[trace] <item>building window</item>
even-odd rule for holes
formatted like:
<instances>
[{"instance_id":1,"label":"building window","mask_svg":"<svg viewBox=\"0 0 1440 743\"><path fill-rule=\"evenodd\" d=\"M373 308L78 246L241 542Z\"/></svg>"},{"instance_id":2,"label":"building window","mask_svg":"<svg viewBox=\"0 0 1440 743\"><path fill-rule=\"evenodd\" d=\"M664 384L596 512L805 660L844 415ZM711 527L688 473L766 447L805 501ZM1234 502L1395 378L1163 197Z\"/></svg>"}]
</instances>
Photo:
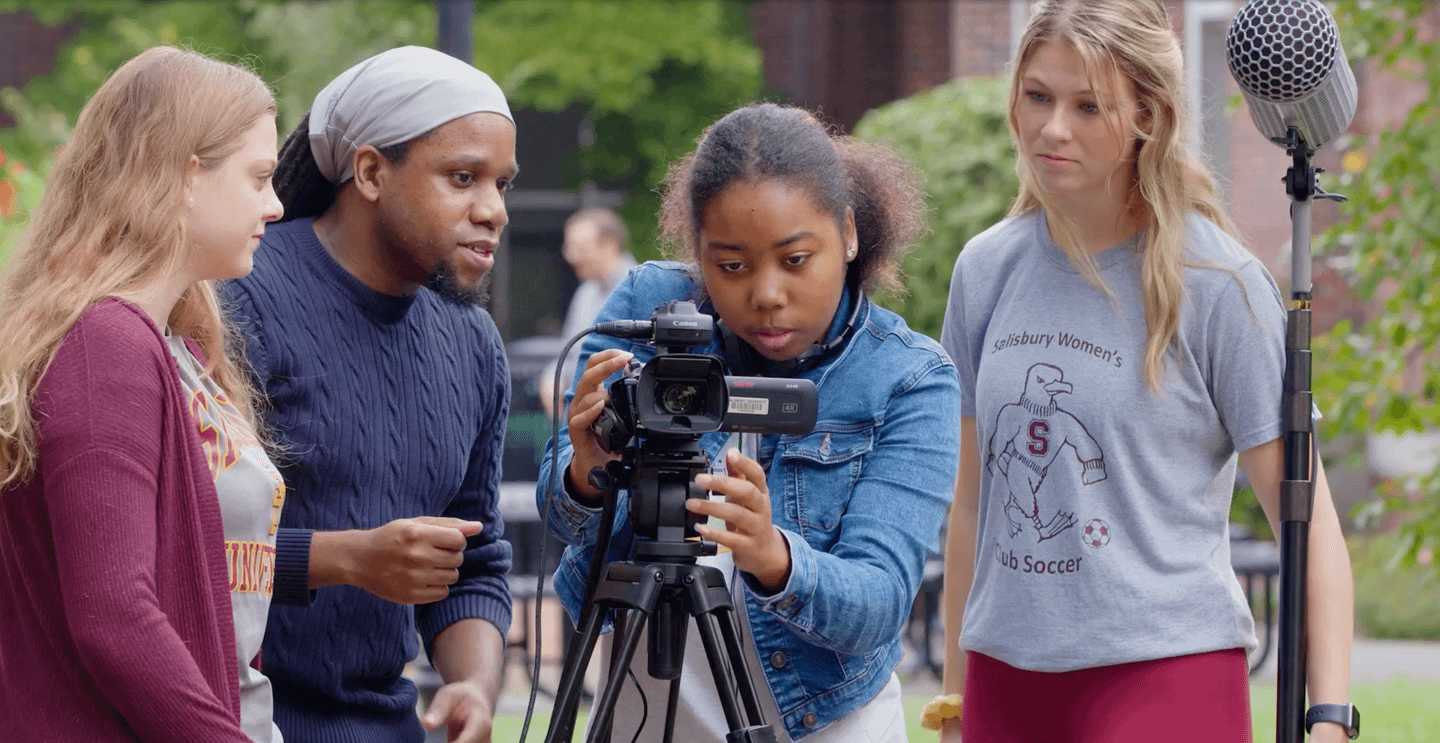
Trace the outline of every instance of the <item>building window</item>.
<instances>
[{"instance_id":1,"label":"building window","mask_svg":"<svg viewBox=\"0 0 1440 743\"><path fill-rule=\"evenodd\" d=\"M1187 94L1190 111L1190 143L1195 152L1207 161L1216 180L1219 194L1228 206L1230 199L1230 117L1225 114L1226 102L1231 93L1230 76L1227 60L1226 35L1237 4L1228 0L1199 0L1184 3L1183 41L1185 54Z\"/></svg>"}]
</instances>

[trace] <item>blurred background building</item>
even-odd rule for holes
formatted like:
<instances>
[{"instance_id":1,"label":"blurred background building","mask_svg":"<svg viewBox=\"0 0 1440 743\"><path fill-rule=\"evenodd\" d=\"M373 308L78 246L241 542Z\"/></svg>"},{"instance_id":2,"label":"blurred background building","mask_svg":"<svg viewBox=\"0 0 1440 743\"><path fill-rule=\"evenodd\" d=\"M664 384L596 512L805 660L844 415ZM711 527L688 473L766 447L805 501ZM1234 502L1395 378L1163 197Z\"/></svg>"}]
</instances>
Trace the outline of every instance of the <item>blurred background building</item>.
<instances>
[{"instance_id":1,"label":"blurred background building","mask_svg":"<svg viewBox=\"0 0 1440 743\"><path fill-rule=\"evenodd\" d=\"M957 78L1003 73L1028 12L1026 0L756 0L746 4L753 42L762 55L764 80L773 97L814 109L843 130L849 130L871 109ZM510 199L512 218L507 249L500 253L492 310L508 339L556 332L575 282L558 257L565 216L584 206L620 207L625 198L625 183L574 185L572 162L596 137L583 105L578 103L560 111L517 110L519 159L525 173ZM1195 135L1210 158L1247 245L1282 279L1288 269L1288 200L1279 181L1288 163L1282 150L1259 137L1243 107L1227 114L1227 101L1239 93L1226 67L1224 41L1229 20L1241 3L1234 0L1166 0L1184 44L1190 76ZM51 25L24 10L0 14L0 86L21 89L33 78L50 74L62 49L81 27L79 16ZM1365 134L1394 123L1427 94L1421 85L1358 67L1361 102L1352 130ZM1332 268L1317 269L1317 333L1329 328L1338 317L1362 318L1365 311L1349 298ZM1315 233L1335 219L1335 206L1325 201L1316 205ZM1332 172L1342 167L1334 147L1322 149L1318 162ZM0 130L16 124L10 112L0 106ZM515 296L517 277L523 277L523 302ZM1433 28L1438 13L1430 11L1425 20ZM442 7L455 0L435 0Z\"/></svg>"},{"instance_id":2,"label":"blurred background building","mask_svg":"<svg viewBox=\"0 0 1440 743\"><path fill-rule=\"evenodd\" d=\"M642 260L659 256L654 244L655 184L667 163L688 152L703 125L744 99L766 98L804 105L847 132L876 108L956 80L1003 75L1028 13L1026 0L749 0L521 3L510 0L334 0L189 3L134 0L132 7L146 10L159 40L167 40L160 6L190 6L190 15L209 13L215 18L179 28L181 43L200 33L198 49L213 44L205 29L231 22L253 38L257 24L321 18L326 5L348 15L337 34L354 33L356 43L300 49L307 40L303 27L267 46L292 54L289 70L305 70L315 87L368 52L364 44L430 43L459 48L508 87L519 128L518 153L523 173L509 199L511 223L497 261L490 309L508 341L558 333L576 278L559 256L565 218L583 206L620 209L635 239L635 255ZM1284 287L1289 267L1289 202L1280 181L1289 162L1282 149L1264 140L1251 123L1225 62L1225 33L1239 0L1165 0L1185 49L1195 140L1209 159L1246 245L1261 258ZM120 36L140 34L146 22L137 12L130 25L92 10L105 3L20 1L0 19L0 87L20 91L76 68L95 50L78 42L104 22ZM607 103L603 77L586 77L530 59L570 53L579 65L617 64L605 44L634 47L647 30L626 31L621 24L673 24L662 35L680 36L689 24L696 38L681 41L711 56L695 61L689 49L652 40L660 61L636 68L643 101ZM1426 85L1370 61L1354 64L1360 92L1359 110L1350 131L1359 138L1395 125L1431 93ZM1319 336L1343 318L1359 324L1379 312L1351 294L1350 258L1341 251L1318 259L1315 268L1315 333ZM1365 154L1340 143L1321 149L1316 163L1334 173L1364 168ZM293 122L313 91L300 86L282 96L282 127ZM1435 39L1440 10L1432 6L1418 16L1415 31L1421 39ZM1315 235L1340 217L1331 201L1315 205ZM575 34L558 41L524 36L525 29L544 26ZM11 95L0 108L0 144L6 128L17 126ZM0 180L0 210L14 210L14 186ZM1390 473L1396 466L1379 446L1371 469ZM270 70L272 54L250 48L222 48L222 53L256 53ZM1363 493L1365 483L1342 478L1336 491ZM513 40L516 50L494 51L502 40ZM539 65L527 78L514 70ZM486 36L486 29L501 26L501 36ZM731 46L706 48L716 37Z\"/></svg>"}]
</instances>

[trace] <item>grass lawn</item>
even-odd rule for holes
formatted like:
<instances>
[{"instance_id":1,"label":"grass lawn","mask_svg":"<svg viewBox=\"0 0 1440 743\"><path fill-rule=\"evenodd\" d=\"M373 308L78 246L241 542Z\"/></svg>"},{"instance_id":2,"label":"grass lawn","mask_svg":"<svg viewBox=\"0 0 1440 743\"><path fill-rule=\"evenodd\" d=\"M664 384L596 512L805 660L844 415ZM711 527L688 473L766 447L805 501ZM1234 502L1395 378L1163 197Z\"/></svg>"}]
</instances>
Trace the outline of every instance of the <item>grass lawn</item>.
<instances>
[{"instance_id":1,"label":"grass lawn","mask_svg":"<svg viewBox=\"0 0 1440 743\"><path fill-rule=\"evenodd\" d=\"M1440 681L1417 681L1406 678L1398 678L1383 682L1351 685L1351 699L1361 711L1361 740L1367 743L1425 743L1440 742ZM1256 685L1251 688L1255 741L1274 740L1276 690L1274 685Z\"/></svg>"},{"instance_id":2,"label":"grass lawn","mask_svg":"<svg viewBox=\"0 0 1440 743\"><path fill-rule=\"evenodd\" d=\"M1352 698L1362 713L1362 740L1368 743L1440 743L1440 681L1417 681L1401 678L1384 682L1357 684L1352 687ZM1257 742L1274 740L1274 711L1276 691L1274 685L1254 685L1251 690L1255 738ZM910 722L908 734L912 743L926 743L937 740L935 734L919 727L919 712L929 697L909 696L905 699L906 717ZM495 743L518 741L524 714L503 714L496 719L493 737ZM544 741L549 712L537 710L527 737L529 741ZM583 712L576 731L583 730L584 718Z\"/></svg>"}]
</instances>

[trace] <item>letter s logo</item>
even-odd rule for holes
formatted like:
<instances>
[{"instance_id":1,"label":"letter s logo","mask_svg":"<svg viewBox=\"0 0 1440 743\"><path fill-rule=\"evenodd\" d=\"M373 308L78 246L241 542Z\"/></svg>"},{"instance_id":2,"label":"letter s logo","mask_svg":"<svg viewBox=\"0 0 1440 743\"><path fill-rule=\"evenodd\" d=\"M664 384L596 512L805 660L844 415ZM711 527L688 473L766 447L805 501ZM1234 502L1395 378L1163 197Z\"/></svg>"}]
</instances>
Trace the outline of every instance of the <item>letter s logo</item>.
<instances>
[{"instance_id":1,"label":"letter s logo","mask_svg":"<svg viewBox=\"0 0 1440 743\"><path fill-rule=\"evenodd\" d=\"M1036 457L1044 457L1048 452L1049 444L1048 440L1049 428L1048 423L1042 420L1034 420L1029 424L1028 433L1030 442L1027 446L1028 453Z\"/></svg>"}]
</instances>

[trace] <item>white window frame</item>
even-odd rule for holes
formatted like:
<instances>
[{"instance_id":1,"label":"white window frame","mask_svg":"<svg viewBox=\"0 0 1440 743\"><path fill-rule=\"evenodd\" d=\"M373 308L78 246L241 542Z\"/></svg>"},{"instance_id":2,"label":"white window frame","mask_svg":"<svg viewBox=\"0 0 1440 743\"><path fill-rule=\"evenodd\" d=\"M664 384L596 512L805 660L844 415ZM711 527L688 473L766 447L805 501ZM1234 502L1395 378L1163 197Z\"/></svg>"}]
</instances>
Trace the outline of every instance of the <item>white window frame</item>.
<instances>
[{"instance_id":1,"label":"white window frame","mask_svg":"<svg viewBox=\"0 0 1440 743\"><path fill-rule=\"evenodd\" d=\"M1021 38L1029 15L1029 0L1010 0L1010 53L1009 58L1013 60L1018 52Z\"/></svg>"},{"instance_id":2,"label":"white window frame","mask_svg":"<svg viewBox=\"0 0 1440 743\"><path fill-rule=\"evenodd\" d=\"M1202 104L1202 84L1203 56L1208 53L1226 54L1225 49L1215 50L1203 49L1203 32L1205 23L1217 20L1228 20L1233 16L1238 4L1230 0L1188 0L1184 4L1184 31L1183 46L1186 74L1187 98L1192 114L1189 133L1192 146L1199 146L1201 142L1200 135Z\"/></svg>"},{"instance_id":3,"label":"white window frame","mask_svg":"<svg viewBox=\"0 0 1440 743\"><path fill-rule=\"evenodd\" d=\"M1205 140L1203 129L1206 122L1204 116L1203 81L1204 61L1207 56L1228 54L1222 43L1218 49L1206 49L1204 32L1206 24L1218 21L1230 21L1239 5L1238 0L1187 0L1183 5L1183 50L1185 66L1187 103L1191 112L1188 136L1193 151L1207 157L1216 171L1217 185L1223 197L1228 201L1229 183L1223 171L1230 157L1228 152L1209 152Z\"/></svg>"}]
</instances>

